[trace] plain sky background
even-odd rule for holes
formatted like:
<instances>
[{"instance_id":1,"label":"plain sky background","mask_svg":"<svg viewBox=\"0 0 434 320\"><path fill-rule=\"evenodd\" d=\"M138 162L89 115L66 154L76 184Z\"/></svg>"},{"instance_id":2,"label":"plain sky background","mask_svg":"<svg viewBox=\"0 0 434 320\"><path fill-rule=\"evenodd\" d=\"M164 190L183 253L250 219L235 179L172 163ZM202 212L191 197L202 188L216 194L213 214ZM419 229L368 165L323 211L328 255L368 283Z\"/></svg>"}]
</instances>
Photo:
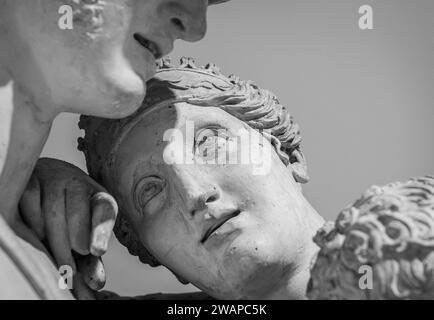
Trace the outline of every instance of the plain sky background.
<instances>
[{"instance_id":1,"label":"plain sky background","mask_svg":"<svg viewBox=\"0 0 434 320\"><path fill-rule=\"evenodd\" d=\"M427 174L434 174L434 18L434 0L233 0L229 3L210 7L207 37L198 43L178 43L172 57L174 61L183 55L195 57L198 64L217 63L225 74L234 73L244 79L250 79L275 93L283 104L288 106L301 128L311 181L304 188L306 197L327 220L334 219L339 211L356 199L367 187ZM125 295L135 295L158 292L182 292L196 290L191 286L183 286L164 267L152 268L142 264L113 238L110 250L104 259L108 278L106 289ZM77 127L78 116L65 114L57 118L43 156L56 157L85 168L83 156L76 149L76 138L82 134ZM365 4L372 5L374 12L374 30L361 31L358 27L359 7Z\"/></svg>"}]
</instances>

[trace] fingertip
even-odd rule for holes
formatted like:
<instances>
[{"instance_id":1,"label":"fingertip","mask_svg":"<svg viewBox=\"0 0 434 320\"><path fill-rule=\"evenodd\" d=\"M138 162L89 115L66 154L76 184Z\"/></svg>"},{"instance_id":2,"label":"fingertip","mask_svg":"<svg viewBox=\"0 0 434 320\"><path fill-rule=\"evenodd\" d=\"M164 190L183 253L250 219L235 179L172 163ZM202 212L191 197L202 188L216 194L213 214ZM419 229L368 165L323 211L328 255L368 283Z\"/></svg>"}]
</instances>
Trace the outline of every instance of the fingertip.
<instances>
[{"instance_id":1,"label":"fingertip","mask_svg":"<svg viewBox=\"0 0 434 320\"><path fill-rule=\"evenodd\" d=\"M91 201L91 205L93 209L94 209L101 206L103 210L102 211L106 213L104 216L108 216L112 218L116 218L118 211L118 206L116 201L113 196L106 192L98 192L92 196Z\"/></svg>"},{"instance_id":2,"label":"fingertip","mask_svg":"<svg viewBox=\"0 0 434 320\"><path fill-rule=\"evenodd\" d=\"M80 274L77 274L74 278L74 282L73 291L77 299L82 300L96 300L95 294L92 291L87 285L84 280Z\"/></svg>"},{"instance_id":3,"label":"fingertip","mask_svg":"<svg viewBox=\"0 0 434 320\"><path fill-rule=\"evenodd\" d=\"M92 232L91 240L90 253L95 256L101 256L107 252L105 251L107 251L113 225L110 221L101 224L95 227L93 231Z\"/></svg>"},{"instance_id":4,"label":"fingertip","mask_svg":"<svg viewBox=\"0 0 434 320\"><path fill-rule=\"evenodd\" d=\"M80 256L76 258L77 260L79 272L87 286L93 290L97 291L102 289L105 285L106 281L106 276L103 263L101 258L90 255L85 256Z\"/></svg>"},{"instance_id":5,"label":"fingertip","mask_svg":"<svg viewBox=\"0 0 434 320\"><path fill-rule=\"evenodd\" d=\"M86 247L82 247L74 246L73 244L72 249L75 251L79 254L82 255L89 255L90 253L90 248L88 247L84 248Z\"/></svg>"},{"instance_id":6,"label":"fingertip","mask_svg":"<svg viewBox=\"0 0 434 320\"><path fill-rule=\"evenodd\" d=\"M105 192L98 192L91 198L92 218L92 231L90 245L90 251L93 256L102 256L107 251L110 238L115 222L116 217L118 210L117 204L114 198L109 194Z\"/></svg>"},{"instance_id":7,"label":"fingertip","mask_svg":"<svg viewBox=\"0 0 434 320\"><path fill-rule=\"evenodd\" d=\"M107 250L104 248L103 248L96 246L91 246L90 253L92 255L96 257L101 257L105 254Z\"/></svg>"}]
</instances>

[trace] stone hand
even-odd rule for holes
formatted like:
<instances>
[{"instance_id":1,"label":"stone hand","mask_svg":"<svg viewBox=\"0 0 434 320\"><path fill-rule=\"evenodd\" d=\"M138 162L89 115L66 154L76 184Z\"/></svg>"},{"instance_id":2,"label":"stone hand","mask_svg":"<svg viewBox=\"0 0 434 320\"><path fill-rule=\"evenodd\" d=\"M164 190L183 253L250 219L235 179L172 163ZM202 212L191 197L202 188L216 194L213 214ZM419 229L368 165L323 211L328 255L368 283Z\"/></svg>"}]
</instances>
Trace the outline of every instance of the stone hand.
<instances>
[{"instance_id":1,"label":"stone hand","mask_svg":"<svg viewBox=\"0 0 434 320\"><path fill-rule=\"evenodd\" d=\"M58 267L68 264L74 272L73 291L78 299L94 298L93 290L100 290L105 285L105 274L103 265L100 258L106 251L118 210L116 202L103 188L80 169L63 161L47 158L41 158L37 163L29 182L20 201L20 212L23 220L36 234L51 253Z\"/></svg>"}]
</instances>

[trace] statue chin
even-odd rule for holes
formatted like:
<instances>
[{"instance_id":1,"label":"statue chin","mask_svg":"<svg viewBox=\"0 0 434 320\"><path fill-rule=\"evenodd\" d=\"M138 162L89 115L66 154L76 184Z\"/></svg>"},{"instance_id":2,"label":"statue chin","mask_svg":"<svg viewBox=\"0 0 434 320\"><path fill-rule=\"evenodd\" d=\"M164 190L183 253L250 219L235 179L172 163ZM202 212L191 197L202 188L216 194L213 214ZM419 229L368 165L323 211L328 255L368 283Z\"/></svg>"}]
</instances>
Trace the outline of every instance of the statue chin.
<instances>
[{"instance_id":1,"label":"statue chin","mask_svg":"<svg viewBox=\"0 0 434 320\"><path fill-rule=\"evenodd\" d=\"M100 111L92 111L94 116L98 116L108 118L122 118L130 115L138 109L143 101L146 93L146 81L152 76L153 72L152 70L147 70L147 72L142 75L136 72L125 62L121 61L115 67L103 72L105 80L105 83L109 83L103 91L103 97L106 96L109 101L99 104L101 107Z\"/></svg>"}]
</instances>

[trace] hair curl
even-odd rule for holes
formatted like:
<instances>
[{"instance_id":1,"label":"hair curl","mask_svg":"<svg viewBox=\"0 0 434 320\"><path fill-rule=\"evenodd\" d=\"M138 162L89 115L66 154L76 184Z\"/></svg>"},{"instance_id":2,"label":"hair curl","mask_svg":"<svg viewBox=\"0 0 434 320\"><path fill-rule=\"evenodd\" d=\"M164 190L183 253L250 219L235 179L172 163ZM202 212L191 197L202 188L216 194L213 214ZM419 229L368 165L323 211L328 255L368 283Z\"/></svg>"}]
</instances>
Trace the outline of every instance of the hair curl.
<instances>
[{"instance_id":1,"label":"hair curl","mask_svg":"<svg viewBox=\"0 0 434 320\"><path fill-rule=\"evenodd\" d=\"M328 223L317 234L313 240L320 246L320 251L313 263L308 291L308 297L312 299L434 299L434 176L412 179L403 183L395 183L380 187L375 186L366 191L352 206L342 211L334 224ZM360 288L361 275L360 271L362 266L369 266L372 271L372 288Z\"/></svg>"},{"instance_id":2,"label":"hair curl","mask_svg":"<svg viewBox=\"0 0 434 320\"><path fill-rule=\"evenodd\" d=\"M79 127L85 130L85 136L79 139L79 150L84 152L89 175L113 193L112 186L116 185L111 170L116 160L116 152L123 139L138 122L145 117L150 110L180 102L186 102L193 105L207 107L218 107L244 122L254 129L258 130L269 138L282 162L286 165L290 165L296 182L304 183L308 181L306 161L301 150L301 138L299 128L288 111L270 91L262 89L250 81L242 81L234 76L227 77L222 74L215 65L211 64L201 68L195 66L194 61L190 58L181 58L181 66L173 66L168 59L162 60L155 77L147 83L147 95L141 107L132 115L123 119L105 119L81 115ZM138 240L132 230L120 204L119 214L115 227L115 233L120 242L126 246L132 255L137 255L142 262L155 266L159 264Z\"/></svg>"}]
</instances>

